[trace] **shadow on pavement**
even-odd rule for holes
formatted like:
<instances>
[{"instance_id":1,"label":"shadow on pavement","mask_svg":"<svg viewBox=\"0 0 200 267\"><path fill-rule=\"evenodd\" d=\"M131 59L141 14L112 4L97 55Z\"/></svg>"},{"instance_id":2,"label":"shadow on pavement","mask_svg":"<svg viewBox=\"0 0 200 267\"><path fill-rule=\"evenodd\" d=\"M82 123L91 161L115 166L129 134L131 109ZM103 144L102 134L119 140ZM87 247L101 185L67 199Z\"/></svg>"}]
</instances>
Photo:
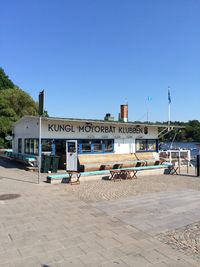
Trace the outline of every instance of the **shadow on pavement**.
<instances>
[{"instance_id":1,"label":"shadow on pavement","mask_svg":"<svg viewBox=\"0 0 200 267\"><path fill-rule=\"evenodd\" d=\"M22 180L20 179L8 177L0 176L0 179L7 179L17 181L28 183L37 184L39 183L36 181L35 182L33 181Z\"/></svg>"},{"instance_id":2,"label":"shadow on pavement","mask_svg":"<svg viewBox=\"0 0 200 267\"><path fill-rule=\"evenodd\" d=\"M27 170L27 166L24 164L16 161L12 159L8 159L6 158L0 157L0 166L4 167L5 168L15 168L20 169Z\"/></svg>"}]
</instances>

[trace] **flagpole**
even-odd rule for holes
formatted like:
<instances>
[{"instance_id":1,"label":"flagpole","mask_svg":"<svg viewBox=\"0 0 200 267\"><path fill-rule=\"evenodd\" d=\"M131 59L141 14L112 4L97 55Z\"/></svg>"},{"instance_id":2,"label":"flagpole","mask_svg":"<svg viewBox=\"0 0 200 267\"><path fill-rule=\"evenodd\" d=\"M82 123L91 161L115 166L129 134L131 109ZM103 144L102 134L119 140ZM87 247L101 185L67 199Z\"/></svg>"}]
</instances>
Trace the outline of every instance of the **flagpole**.
<instances>
[{"instance_id":1,"label":"flagpole","mask_svg":"<svg viewBox=\"0 0 200 267\"><path fill-rule=\"evenodd\" d=\"M170 128L170 102L168 105L168 125ZM168 129L169 129L169 128L168 127Z\"/></svg>"},{"instance_id":2,"label":"flagpole","mask_svg":"<svg viewBox=\"0 0 200 267\"><path fill-rule=\"evenodd\" d=\"M39 93L39 132L38 149L38 185L40 182L41 164L42 152L42 139L41 141L42 135L42 116L44 112L44 90Z\"/></svg>"},{"instance_id":3,"label":"flagpole","mask_svg":"<svg viewBox=\"0 0 200 267\"><path fill-rule=\"evenodd\" d=\"M150 102L152 99L151 95L150 97L149 95L147 98L147 105L146 103L147 107L147 123L149 123L149 111L150 107L148 106L150 106Z\"/></svg>"},{"instance_id":4,"label":"flagpole","mask_svg":"<svg viewBox=\"0 0 200 267\"><path fill-rule=\"evenodd\" d=\"M168 129L169 131L170 123L171 117L170 119L171 113L170 107L171 101L170 88L168 85Z\"/></svg>"}]
</instances>

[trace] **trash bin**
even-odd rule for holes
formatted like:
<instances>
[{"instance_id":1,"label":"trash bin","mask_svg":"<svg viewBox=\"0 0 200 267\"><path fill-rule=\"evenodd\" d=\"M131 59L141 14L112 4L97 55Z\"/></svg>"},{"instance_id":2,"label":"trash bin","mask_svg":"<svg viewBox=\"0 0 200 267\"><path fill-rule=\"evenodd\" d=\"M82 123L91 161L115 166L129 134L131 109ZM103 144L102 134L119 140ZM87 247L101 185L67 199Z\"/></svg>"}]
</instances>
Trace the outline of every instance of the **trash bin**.
<instances>
[{"instance_id":1,"label":"trash bin","mask_svg":"<svg viewBox=\"0 0 200 267\"><path fill-rule=\"evenodd\" d=\"M57 172L58 168L59 162L60 157L58 156L51 156L51 171L53 172Z\"/></svg>"},{"instance_id":2,"label":"trash bin","mask_svg":"<svg viewBox=\"0 0 200 267\"><path fill-rule=\"evenodd\" d=\"M48 173L49 169L50 171L51 165L51 156L47 155L42 155L41 170L42 173Z\"/></svg>"}]
</instances>

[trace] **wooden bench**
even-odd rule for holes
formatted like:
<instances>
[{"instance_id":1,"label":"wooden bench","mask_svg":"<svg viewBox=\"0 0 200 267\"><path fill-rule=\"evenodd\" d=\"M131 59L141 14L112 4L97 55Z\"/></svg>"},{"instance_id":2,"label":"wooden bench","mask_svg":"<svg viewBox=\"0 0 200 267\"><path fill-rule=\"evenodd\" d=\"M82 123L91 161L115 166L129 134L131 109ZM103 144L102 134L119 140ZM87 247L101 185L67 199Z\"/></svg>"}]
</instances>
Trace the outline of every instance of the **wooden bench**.
<instances>
[{"instance_id":1,"label":"wooden bench","mask_svg":"<svg viewBox=\"0 0 200 267\"><path fill-rule=\"evenodd\" d=\"M131 153L133 154L79 154L78 156L79 170L82 172L92 171L103 170L116 169L124 167L132 167L137 165L138 160L135 155L135 154Z\"/></svg>"},{"instance_id":2,"label":"wooden bench","mask_svg":"<svg viewBox=\"0 0 200 267\"><path fill-rule=\"evenodd\" d=\"M135 154L136 158L141 161L145 161L146 165L145 163L146 166L158 165L162 162L161 161L155 158L154 153L155 152L139 152Z\"/></svg>"}]
</instances>

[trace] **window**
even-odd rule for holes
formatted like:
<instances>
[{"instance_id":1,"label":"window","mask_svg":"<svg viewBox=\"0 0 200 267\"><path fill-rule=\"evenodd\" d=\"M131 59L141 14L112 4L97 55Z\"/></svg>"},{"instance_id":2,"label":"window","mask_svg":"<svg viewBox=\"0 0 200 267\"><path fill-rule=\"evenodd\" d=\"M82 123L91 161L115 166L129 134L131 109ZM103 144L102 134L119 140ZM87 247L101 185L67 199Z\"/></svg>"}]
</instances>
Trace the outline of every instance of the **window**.
<instances>
[{"instance_id":1,"label":"window","mask_svg":"<svg viewBox=\"0 0 200 267\"><path fill-rule=\"evenodd\" d=\"M150 151L157 151L158 149L158 140L156 139L136 139L136 152L140 152L141 150L141 152Z\"/></svg>"},{"instance_id":2,"label":"window","mask_svg":"<svg viewBox=\"0 0 200 267\"><path fill-rule=\"evenodd\" d=\"M136 151L146 151L147 150L146 145L146 140L136 140Z\"/></svg>"},{"instance_id":3,"label":"window","mask_svg":"<svg viewBox=\"0 0 200 267\"><path fill-rule=\"evenodd\" d=\"M25 153L30 154L30 139L25 139Z\"/></svg>"},{"instance_id":4,"label":"window","mask_svg":"<svg viewBox=\"0 0 200 267\"><path fill-rule=\"evenodd\" d=\"M30 139L30 154L34 154L34 139Z\"/></svg>"},{"instance_id":5,"label":"window","mask_svg":"<svg viewBox=\"0 0 200 267\"><path fill-rule=\"evenodd\" d=\"M157 144L156 140L147 140L147 147L148 151L156 151L157 149Z\"/></svg>"},{"instance_id":6,"label":"window","mask_svg":"<svg viewBox=\"0 0 200 267\"><path fill-rule=\"evenodd\" d=\"M38 143L39 143L38 139L34 139L34 154L38 154Z\"/></svg>"},{"instance_id":7,"label":"window","mask_svg":"<svg viewBox=\"0 0 200 267\"><path fill-rule=\"evenodd\" d=\"M114 143L113 140L104 140L105 148L105 152L113 152L113 146L114 148L113 143Z\"/></svg>"},{"instance_id":8,"label":"window","mask_svg":"<svg viewBox=\"0 0 200 267\"><path fill-rule=\"evenodd\" d=\"M26 154L38 154L38 139L25 139L25 148L24 150Z\"/></svg>"},{"instance_id":9,"label":"window","mask_svg":"<svg viewBox=\"0 0 200 267\"><path fill-rule=\"evenodd\" d=\"M81 149L81 153L90 153L92 151L91 148L91 141L89 140L82 140L81 145L82 143Z\"/></svg>"},{"instance_id":10,"label":"window","mask_svg":"<svg viewBox=\"0 0 200 267\"><path fill-rule=\"evenodd\" d=\"M85 139L83 140L79 140L78 143L78 149L79 153L109 153L113 152L114 148L114 141L112 140L97 139L89 140Z\"/></svg>"},{"instance_id":11,"label":"window","mask_svg":"<svg viewBox=\"0 0 200 267\"><path fill-rule=\"evenodd\" d=\"M68 152L72 153L76 153L76 143L74 142L68 142Z\"/></svg>"},{"instance_id":12,"label":"window","mask_svg":"<svg viewBox=\"0 0 200 267\"><path fill-rule=\"evenodd\" d=\"M94 140L93 148L93 152L100 153L102 153L103 152L102 147L102 140Z\"/></svg>"},{"instance_id":13,"label":"window","mask_svg":"<svg viewBox=\"0 0 200 267\"><path fill-rule=\"evenodd\" d=\"M18 138L18 153L22 153L22 139L20 138Z\"/></svg>"}]
</instances>

